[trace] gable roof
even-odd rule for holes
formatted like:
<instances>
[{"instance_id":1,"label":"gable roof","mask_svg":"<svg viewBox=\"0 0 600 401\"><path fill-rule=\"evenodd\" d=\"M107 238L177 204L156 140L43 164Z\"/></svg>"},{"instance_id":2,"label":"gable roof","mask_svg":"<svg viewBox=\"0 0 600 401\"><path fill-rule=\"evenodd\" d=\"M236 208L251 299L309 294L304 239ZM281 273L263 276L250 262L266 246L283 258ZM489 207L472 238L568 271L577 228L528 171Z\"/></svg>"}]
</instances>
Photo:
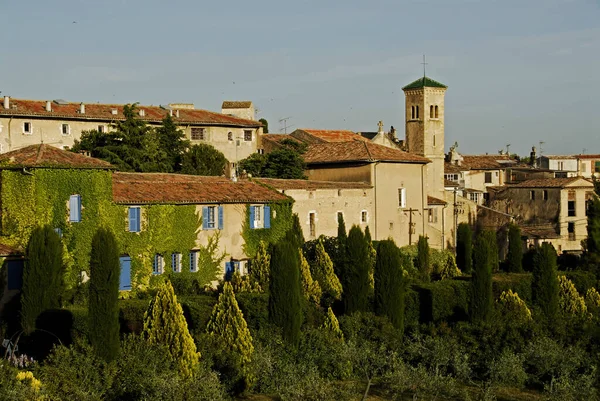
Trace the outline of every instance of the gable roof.
<instances>
[{"instance_id":1,"label":"gable roof","mask_svg":"<svg viewBox=\"0 0 600 401\"><path fill-rule=\"evenodd\" d=\"M324 181L319 181L296 179L284 179L262 178L256 178L255 180L264 184L280 190L292 190L296 189L305 190L328 189L369 189L373 187L365 182L346 182Z\"/></svg>"},{"instance_id":2,"label":"gable roof","mask_svg":"<svg viewBox=\"0 0 600 401\"><path fill-rule=\"evenodd\" d=\"M428 205L446 205L447 203L447 202L438 198L433 197L428 195L427 200L428 198Z\"/></svg>"},{"instance_id":3,"label":"gable roof","mask_svg":"<svg viewBox=\"0 0 600 401\"><path fill-rule=\"evenodd\" d=\"M6 109L0 105L0 116L26 116L46 118L101 121L111 122L124 120L123 105L115 104L101 104L95 103L85 104L85 113L80 113L80 103L72 103L66 102L59 104L52 102L52 111L46 111L46 101L17 99L10 98L10 108ZM178 111L180 117L177 117L177 113L173 113L173 118L176 124L211 125L241 127L258 127L263 126L259 121L248 120L224 114L198 109L192 109L172 107L165 108L158 106L137 105L137 110L144 110L144 116L137 116L142 120L154 123L160 123L169 113L169 109L174 109ZM115 109L117 114L112 114Z\"/></svg>"},{"instance_id":4,"label":"gable roof","mask_svg":"<svg viewBox=\"0 0 600 401\"><path fill-rule=\"evenodd\" d=\"M402 88L403 90L416 89L426 87L447 88L447 86L443 84L428 77L424 76L424 77L418 79L405 86Z\"/></svg>"},{"instance_id":5,"label":"gable roof","mask_svg":"<svg viewBox=\"0 0 600 401\"><path fill-rule=\"evenodd\" d=\"M588 187L593 188L594 186L592 182L588 180L581 177L572 177L568 178L550 178L532 179L508 186L506 187L509 188L513 187L520 188L563 188L570 187L574 188L581 187Z\"/></svg>"},{"instance_id":6,"label":"gable roof","mask_svg":"<svg viewBox=\"0 0 600 401\"><path fill-rule=\"evenodd\" d=\"M249 108L253 105L251 101L224 101L222 104L222 109L244 109Z\"/></svg>"},{"instance_id":7,"label":"gable roof","mask_svg":"<svg viewBox=\"0 0 600 401\"><path fill-rule=\"evenodd\" d=\"M115 172L112 177L113 187L113 199L115 203L124 204L214 204L237 203L265 203L291 200L291 198L265 186L246 180L235 182L223 177L212 177L177 174L155 173L125 173Z\"/></svg>"},{"instance_id":8,"label":"gable roof","mask_svg":"<svg viewBox=\"0 0 600 401\"><path fill-rule=\"evenodd\" d=\"M36 144L2 154L0 156L0 169L35 168L65 168L88 169L115 169L115 167L106 161L63 150L46 144Z\"/></svg>"},{"instance_id":9,"label":"gable roof","mask_svg":"<svg viewBox=\"0 0 600 401\"><path fill-rule=\"evenodd\" d=\"M360 162L372 162L379 161L405 163L416 163L421 164L430 163L429 159L415 154L373 143L369 141L354 141L350 142L317 143L309 145L307 150L303 155L304 160L308 164L339 163Z\"/></svg>"},{"instance_id":10,"label":"gable roof","mask_svg":"<svg viewBox=\"0 0 600 401\"><path fill-rule=\"evenodd\" d=\"M579 159L596 159L600 160L600 154L580 154L576 156Z\"/></svg>"},{"instance_id":11,"label":"gable roof","mask_svg":"<svg viewBox=\"0 0 600 401\"><path fill-rule=\"evenodd\" d=\"M298 136L298 133L308 135L312 137L316 142L336 142L359 141L368 141L370 140L352 131L346 130L330 130L308 129L298 129L293 132L289 135Z\"/></svg>"}]
</instances>

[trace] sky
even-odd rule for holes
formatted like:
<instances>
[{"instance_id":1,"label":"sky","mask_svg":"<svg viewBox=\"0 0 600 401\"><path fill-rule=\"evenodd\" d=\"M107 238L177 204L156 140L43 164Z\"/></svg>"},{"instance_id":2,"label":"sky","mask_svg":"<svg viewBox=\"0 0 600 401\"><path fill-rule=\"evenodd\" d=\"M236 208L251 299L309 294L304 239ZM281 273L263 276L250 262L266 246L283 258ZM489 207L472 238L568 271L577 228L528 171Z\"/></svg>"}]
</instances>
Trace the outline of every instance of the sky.
<instances>
[{"instance_id":1,"label":"sky","mask_svg":"<svg viewBox=\"0 0 600 401\"><path fill-rule=\"evenodd\" d=\"M216 1L180 0L52 0L0 0L0 94L27 99L64 99L75 102L163 104L184 102L194 103L197 108L219 111L223 100L253 100L259 117L268 119L270 132L283 132L282 119L287 118L288 132L298 128L345 129L356 131L376 131L379 119L404 136L404 95L401 88L423 75L422 54L426 54L428 76L448 85L445 107L446 150L456 141L462 154L494 153L510 144L510 152L527 156L534 145L545 154L600 153L600 0L368 0L295 0Z\"/></svg>"}]
</instances>

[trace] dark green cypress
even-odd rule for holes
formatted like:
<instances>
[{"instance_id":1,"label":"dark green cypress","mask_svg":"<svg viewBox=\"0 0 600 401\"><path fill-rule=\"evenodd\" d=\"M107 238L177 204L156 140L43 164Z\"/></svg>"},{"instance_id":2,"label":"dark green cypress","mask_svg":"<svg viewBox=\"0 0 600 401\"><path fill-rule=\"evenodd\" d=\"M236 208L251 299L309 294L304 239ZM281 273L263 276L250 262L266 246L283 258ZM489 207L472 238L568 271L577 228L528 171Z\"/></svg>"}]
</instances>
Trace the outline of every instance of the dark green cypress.
<instances>
[{"instance_id":1,"label":"dark green cypress","mask_svg":"<svg viewBox=\"0 0 600 401\"><path fill-rule=\"evenodd\" d=\"M417 247L418 254L417 255L417 267L419 271L419 274L422 280L429 281L430 277L430 251L428 243L428 238L425 236L419 236Z\"/></svg>"},{"instance_id":2,"label":"dark green cypress","mask_svg":"<svg viewBox=\"0 0 600 401\"><path fill-rule=\"evenodd\" d=\"M548 243L544 243L537 250L533 259L532 290L532 299L534 304L541 310L548 322L552 321L556 316L558 310L559 294L559 287L557 269L557 255L553 246Z\"/></svg>"},{"instance_id":3,"label":"dark green cypress","mask_svg":"<svg viewBox=\"0 0 600 401\"><path fill-rule=\"evenodd\" d=\"M395 327L403 332L404 322L404 288L403 269L401 265L400 251L392 239L380 241L378 245L374 275L375 285L374 295L375 307L375 312L381 316L387 316Z\"/></svg>"},{"instance_id":4,"label":"dark green cypress","mask_svg":"<svg viewBox=\"0 0 600 401\"><path fill-rule=\"evenodd\" d=\"M269 318L271 322L282 329L284 339L294 346L298 346L301 325L303 321L303 300L301 284L299 254L298 250L290 241L283 240L273 246L270 264L271 276L270 280L269 307Z\"/></svg>"},{"instance_id":5,"label":"dark green cypress","mask_svg":"<svg viewBox=\"0 0 600 401\"><path fill-rule=\"evenodd\" d=\"M64 289L63 248L58 234L49 226L35 228L30 237L27 248L27 258L23 274L23 282L21 303L22 325L25 332L30 333L34 331L36 320L40 313L48 309L58 308Z\"/></svg>"},{"instance_id":6,"label":"dark green cypress","mask_svg":"<svg viewBox=\"0 0 600 401\"><path fill-rule=\"evenodd\" d=\"M119 311L118 304L120 267L118 245L112 232L107 229L99 228L92 239L90 262L89 310L88 314L89 334L91 344L98 356L109 362L115 359L119 352Z\"/></svg>"},{"instance_id":7,"label":"dark green cypress","mask_svg":"<svg viewBox=\"0 0 600 401\"><path fill-rule=\"evenodd\" d=\"M292 226L288 233L288 238L292 243L296 247L300 249L304 246L305 240L299 218L297 213L293 213Z\"/></svg>"},{"instance_id":8,"label":"dark green cypress","mask_svg":"<svg viewBox=\"0 0 600 401\"><path fill-rule=\"evenodd\" d=\"M457 239L456 260L458 268L465 274L470 274L472 271L472 231L470 227L467 223L459 223L457 230Z\"/></svg>"},{"instance_id":9,"label":"dark green cypress","mask_svg":"<svg viewBox=\"0 0 600 401\"><path fill-rule=\"evenodd\" d=\"M474 266L471 283L471 295L470 314L472 322L484 322L488 320L491 315L493 303L492 284L492 259L490 255L492 251L488 235L484 231L478 235L475 243L473 255Z\"/></svg>"},{"instance_id":10,"label":"dark green cypress","mask_svg":"<svg viewBox=\"0 0 600 401\"><path fill-rule=\"evenodd\" d=\"M523 272L522 264L523 256L523 246L521 238L521 231L519 227L512 223L509 227L509 231L508 235L509 239L508 252L507 259L508 271L514 273L518 273Z\"/></svg>"},{"instance_id":11,"label":"dark green cypress","mask_svg":"<svg viewBox=\"0 0 600 401\"><path fill-rule=\"evenodd\" d=\"M343 289L342 299L343 299L345 313L350 314L354 312L367 310L367 303L370 284L369 272L370 268L370 259L368 245L364 235L359 226L354 225L349 232L346 247L346 266L340 277Z\"/></svg>"},{"instance_id":12,"label":"dark green cypress","mask_svg":"<svg viewBox=\"0 0 600 401\"><path fill-rule=\"evenodd\" d=\"M343 214L339 213L338 216L337 246L336 254L329 254L334 264L334 271L337 276L341 277L346 269L347 255L347 242L348 238L344 221Z\"/></svg>"},{"instance_id":13,"label":"dark green cypress","mask_svg":"<svg viewBox=\"0 0 600 401\"><path fill-rule=\"evenodd\" d=\"M489 255L491 266L492 272L499 272L499 252L496 232L491 230L484 230L481 234L485 237L488 242L489 246Z\"/></svg>"},{"instance_id":14,"label":"dark green cypress","mask_svg":"<svg viewBox=\"0 0 600 401\"><path fill-rule=\"evenodd\" d=\"M586 247L585 258L588 265L598 272L600 269L600 198L596 197L592 200L590 200L587 206L587 238L585 242Z\"/></svg>"}]
</instances>

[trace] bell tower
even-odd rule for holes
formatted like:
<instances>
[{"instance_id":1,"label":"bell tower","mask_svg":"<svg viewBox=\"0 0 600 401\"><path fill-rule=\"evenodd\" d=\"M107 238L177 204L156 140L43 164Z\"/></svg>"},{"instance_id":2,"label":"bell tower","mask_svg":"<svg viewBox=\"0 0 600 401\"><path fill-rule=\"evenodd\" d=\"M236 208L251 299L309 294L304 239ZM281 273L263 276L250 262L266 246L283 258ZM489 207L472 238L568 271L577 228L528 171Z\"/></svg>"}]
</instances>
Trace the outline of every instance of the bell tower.
<instances>
[{"instance_id":1,"label":"bell tower","mask_svg":"<svg viewBox=\"0 0 600 401\"><path fill-rule=\"evenodd\" d=\"M408 151L425 157L433 161L427 165L427 176L428 194L444 199L444 99L447 86L430 78L424 76L402 88L405 94L405 143Z\"/></svg>"}]
</instances>

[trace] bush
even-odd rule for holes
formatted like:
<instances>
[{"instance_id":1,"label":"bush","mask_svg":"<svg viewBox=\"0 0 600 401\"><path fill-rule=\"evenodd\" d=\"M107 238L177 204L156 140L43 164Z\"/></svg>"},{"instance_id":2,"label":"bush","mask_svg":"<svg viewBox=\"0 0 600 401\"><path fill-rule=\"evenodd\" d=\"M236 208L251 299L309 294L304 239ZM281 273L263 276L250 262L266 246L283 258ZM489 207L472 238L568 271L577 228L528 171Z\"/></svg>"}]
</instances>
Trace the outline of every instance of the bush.
<instances>
[{"instance_id":1,"label":"bush","mask_svg":"<svg viewBox=\"0 0 600 401\"><path fill-rule=\"evenodd\" d=\"M523 300L517 294L509 290L502 293L496 303L501 318L508 324L513 324L520 325L528 323L532 320L532 316L531 312Z\"/></svg>"},{"instance_id":2,"label":"bush","mask_svg":"<svg viewBox=\"0 0 600 401\"><path fill-rule=\"evenodd\" d=\"M531 291L532 279L532 275L528 273L500 273L493 276L492 281L492 287L494 298L498 299L502 293L509 290L519 295L519 297L529 305L532 305Z\"/></svg>"},{"instance_id":3,"label":"bush","mask_svg":"<svg viewBox=\"0 0 600 401\"><path fill-rule=\"evenodd\" d=\"M572 315L580 317L585 317L587 314L587 307L584 298L579 293L571 281L564 276L558 276L559 286L559 307L562 312L568 315Z\"/></svg>"},{"instance_id":4,"label":"bush","mask_svg":"<svg viewBox=\"0 0 600 401\"><path fill-rule=\"evenodd\" d=\"M204 294L206 295L186 296L179 298L188 326L188 328L191 333L195 332L204 331L204 330L209 319L213 308L216 302L216 298L212 295Z\"/></svg>"},{"instance_id":5,"label":"bush","mask_svg":"<svg viewBox=\"0 0 600 401\"><path fill-rule=\"evenodd\" d=\"M460 223L457 230L457 239L456 260L458 268L466 274L470 274L472 270L472 232L470 226L466 223Z\"/></svg>"},{"instance_id":6,"label":"bush","mask_svg":"<svg viewBox=\"0 0 600 401\"><path fill-rule=\"evenodd\" d=\"M413 290L417 293L418 307L418 318L420 323L441 322L454 322L466 320L468 317L471 292L470 282L461 280L443 280L437 282L426 284L413 286ZM414 317L414 305L409 299L411 295L407 295L407 321L410 321L408 316L413 315ZM413 310L409 312L409 308Z\"/></svg>"},{"instance_id":7,"label":"bush","mask_svg":"<svg viewBox=\"0 0 600 401\"><path fill-rule=\"evenodd\" d=\"M492 383L504 386L522 388L525 384L528 377L524 367L525 358L523 354L517 354L507 349L505 349L498 358L494 358L490 367L490 379Z\"/></svg>"},{"instance_id":8,"label":"bush","mask_svg":"<svg viewBox=\"0 0 600 401\"><path fill-rule=\"evenodd\" d=\"M598 283L598 279L594 273L590 271L577 270L575 271L567 271L563 273L569 280L573 282L577 290L581 294L585 294L590 288L597 287Z\"/></svg>"},{"instance_id":9,"label":"bush","mask_svg":"<svg viewBox=\"0 0 600 401\"><path fill-rule=\"evenodd\" d=\"M143 329L143 325L144 315L149 305L149 300L137 299L126 299L124 300L119 300L119 319L121 327L121 333L134 333L139 334Z\"/></svg>"},{"instance_id":10,"label":"bush","mask_svg":"<svg viewBox=\"0 0 600 401\"><path fill-rule=\"evenodd\" d=\"M248 326L252 331L265 329L270 327L268 311L269 294L245 293L240 294L236 294L236 297L239 307L243 314Z\"/></svg>"}]
</instances>

